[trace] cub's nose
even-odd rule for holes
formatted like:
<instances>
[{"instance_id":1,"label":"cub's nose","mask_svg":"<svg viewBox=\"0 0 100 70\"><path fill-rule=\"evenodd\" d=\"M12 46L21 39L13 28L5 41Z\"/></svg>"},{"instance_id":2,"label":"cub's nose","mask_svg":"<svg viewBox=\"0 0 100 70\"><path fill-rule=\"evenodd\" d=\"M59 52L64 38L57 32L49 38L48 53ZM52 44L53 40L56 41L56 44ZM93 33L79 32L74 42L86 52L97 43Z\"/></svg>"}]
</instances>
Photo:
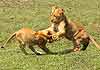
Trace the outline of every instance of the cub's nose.
<instances>
[{"instance_id":1,"label":"cub's nose","mask_svg":"<svg viewBox=\"0 0 100 70\"><path fill-rule=\"evenodd\" d=\"M51 22L53 22L53 19L51 19Z\"/></svg>"}]
</instances>

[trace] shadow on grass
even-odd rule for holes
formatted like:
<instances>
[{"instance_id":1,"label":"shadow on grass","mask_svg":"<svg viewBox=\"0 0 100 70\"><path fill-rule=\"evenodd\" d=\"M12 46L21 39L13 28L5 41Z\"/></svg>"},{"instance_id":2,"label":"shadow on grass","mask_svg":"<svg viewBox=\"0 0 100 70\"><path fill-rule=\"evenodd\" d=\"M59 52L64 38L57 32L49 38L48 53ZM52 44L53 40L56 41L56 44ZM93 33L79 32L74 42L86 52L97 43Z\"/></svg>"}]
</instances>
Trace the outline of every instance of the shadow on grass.
<instances>
[{"instance_id":1,"label":"shadow on grass","mask_svg":"<svg viewBox=\"0 0 100 70\"><path fill-rule=\"evenodd\" d=\"M72 50L74 49L66 49L62 51L60 51L57 53L63 55L64 54L68 54L74 51Z\"/></svg>"},{"instance_id":2,"label":"shadow on grass","mask_svg":"<svg viewBox=\"0 0 100 70\"><path fill-rule=\"evenodd\" d=\"M56 52L46 53L34 54L36 53L29 53L26 55L36 55L40 56L45 55L61 55L68 54L74 51L71 49L64 49L66 50ZM5 50L5 49L0 43L0 48ZM21 52L16 52L19 53Z\"/></svg>"},{"instance_id":3,"label":"shadow on grass","mask_svg":"<svg viewBox=\"0 0 100 70\"><path fill-rule=\"evenodd\" d=\"M46 54L47 53L43 54L39 54L39 56L46 55L61 55L68 54L74 51L71 49L64 49L66 50L55 52L53 52ZM31 54L34 55L36 54Z\"/></svg>"}]
</instances>

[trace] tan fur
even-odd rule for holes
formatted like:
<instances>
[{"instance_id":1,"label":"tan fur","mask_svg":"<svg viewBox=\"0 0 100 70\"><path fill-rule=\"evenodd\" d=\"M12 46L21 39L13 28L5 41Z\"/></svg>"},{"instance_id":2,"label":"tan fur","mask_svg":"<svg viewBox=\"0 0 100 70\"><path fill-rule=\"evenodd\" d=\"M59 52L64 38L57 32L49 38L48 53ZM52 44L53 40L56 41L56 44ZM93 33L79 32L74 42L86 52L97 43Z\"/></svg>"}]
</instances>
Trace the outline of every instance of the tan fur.
<instances>
[{"instance_id":1,"label":"tan fur","mask_svg":"<svg viewBox=\"0 0 100 70\"><path fill-rule=\"evenodd\" d=\"M75 23L67 19L67 18L64 14L64 10L63 9L58 7L54 7L52 10L52 12L50 16L50 21L52 22L52 26L53 26L55 33L56 31L56 36L61 37L59 36L63 36L72 41L74 45L74 47L73 51L79 51L80 49L80 44L83 44L83 46L82 50L85 50L87 47L89 43L89 40L93 40L91 41L97 46L95 47L100 48L99 46L92 37L92 36L87 33L84 29L83 27L79 26Z\"/></svg>"},{"instance_id":2,"label":"tan fur","mask_svg":"<svg viewBox=\"0 0 100 70\"><path fill-rule=\"evenodd\" d=\"M75 40L76 39L80 38L84 38L84 33L86 33L86 31L82 28L81 28L77 31L76 32L74 35ZM95 45L96 47L100 49L100 47L93 38L89 33L88 35L90 39Z\"/></svg>"},{"instance_id":3,"label":"tan fur","mask_svg":"<svg viewBox=\"0 0 100 70\"><path fill-rule=\"evenodd\" d=\"M19 43L20 43L20 47L25 54L27 54L27 53L24 48L26 47L24 46L28 46L35 54L40 54L31 46L36 45L38 45L41 49L47 53L51 53L49 49L47 47L46 49L46 44L48 40L51 40L51 35L48 35L48 31L45 30L36 32L31 29L27 28L23 28L21 29L10 36L7 41L6 41L2 47L3 49L9 41L10 41L14 36Z\"/></svg>"}]
</instances>

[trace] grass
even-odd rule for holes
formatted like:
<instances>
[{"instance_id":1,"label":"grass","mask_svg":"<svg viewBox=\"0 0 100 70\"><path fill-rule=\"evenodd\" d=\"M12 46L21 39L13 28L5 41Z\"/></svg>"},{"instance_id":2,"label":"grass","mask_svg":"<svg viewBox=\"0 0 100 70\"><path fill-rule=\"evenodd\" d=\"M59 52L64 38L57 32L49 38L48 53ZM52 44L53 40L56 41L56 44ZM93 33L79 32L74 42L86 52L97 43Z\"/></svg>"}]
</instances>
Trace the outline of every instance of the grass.
<instances>
[{"instance_id":1,"label":"grass","mask_svg":"<svg viewBox=\"0 0 100 70\"><path fill-rule=\"evenodd\" d=\"M18 30L23 27L28 27L33 29L34 30L38 30L47 28L50 24L49 20L49 16L51 11L51 9L49 6L49 4L55 4L59 6L64 8L66 16L73 21L75 21L84 25L87 31L88 32L92 35L93 35L96 40L96 41L100 43L100 1L98 0L85 0L87 1L81 0L19 0L13 1L15 0L8 0L6 1L2 0L5 2L0 1L0 44L4 43L7 38L14 32ZM68 53L53 55L43 55L39 56L35 55L24 55L18 46L16 42L12 41L7 45L6 49L0 49L0 70L100 70L100 51L91 43L87 49L86 51L76 52ZM62 39L62 40L55 42L51 44L47 44L47 46L50 50L58 52L64 52L68 51L65 49L73 48L73 46L71 42L65 39ZM27 47L26 49L29 53L33 53ZM43 52L42 50L35 46L36 49L42 52Z\"/></svg>"}]
</instances>

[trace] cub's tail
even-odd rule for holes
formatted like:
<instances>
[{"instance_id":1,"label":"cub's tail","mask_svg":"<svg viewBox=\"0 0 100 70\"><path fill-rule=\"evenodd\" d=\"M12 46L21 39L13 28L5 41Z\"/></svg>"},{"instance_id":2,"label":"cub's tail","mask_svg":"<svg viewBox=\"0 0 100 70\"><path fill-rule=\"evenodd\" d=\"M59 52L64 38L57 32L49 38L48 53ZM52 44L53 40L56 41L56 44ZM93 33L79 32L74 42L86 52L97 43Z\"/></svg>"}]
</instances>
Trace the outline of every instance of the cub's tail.
<instances>
[{"instance_id":1,"label":"cub's tail","mask_svg":"<svg viewBox=\"0 0 100 70\"><path fill-rule=\"evenodd\" d=\"M100 49L100 47L91 35L89 33L89 37L90 39L96 47Z\"/></svg>"},{"instance_id":2,"label":"cub's tail","mask_svg":"<svg viewBox=\"0 0 100 70\"><path fill-rule=\"evenodd\" d=\"M3 48L4 48L9 41L14 37L16 36L16 33L13 33L6 41L3 46L0 47Z\"/></svg>"}]
</instances>

